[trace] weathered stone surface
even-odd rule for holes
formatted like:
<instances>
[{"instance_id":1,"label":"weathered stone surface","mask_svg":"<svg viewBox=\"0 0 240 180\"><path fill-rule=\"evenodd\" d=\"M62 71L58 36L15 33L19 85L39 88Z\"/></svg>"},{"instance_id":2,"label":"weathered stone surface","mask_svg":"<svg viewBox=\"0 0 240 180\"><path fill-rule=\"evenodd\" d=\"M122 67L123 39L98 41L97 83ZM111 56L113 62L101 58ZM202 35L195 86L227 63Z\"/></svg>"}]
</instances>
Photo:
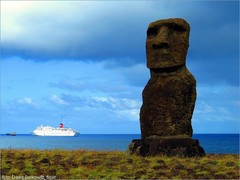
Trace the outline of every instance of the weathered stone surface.
<instances>
[{"instance_id":1,"label":"weathered stone surface","mask_svg":"<svg viewBox=\"0 0 240 180\"><path fill-rule=\"evenodd\" d=\"M131 154L136 154L142 156L148 156L163 155L172 156L187 157L191 157L198 156L200 157L205 155L204 149L200 146L198 140L189 138L147 138L143 140L133 140L130 144L128 149Z\"/></svg>"},{"instance_id":2,"label":"weathered stone surface","mask_svg":"<svg viewBox=\"0 0 240 180\"><path fill-rule=\"evenodd\" d=\"M151 69L152 68L162 68L173 67L185 64L185 61L189 44L189 37L190 27L188 23L184 20L179 18L175 18L173 19L169 19L159 20L150 24L147 31L146 49L147 57L147 67Z\"/></svg>"},{"instance_id":3,"label":"weathered stone surface","mask_svg":"<svg viewBox=\"0 0 240 180\"><path fill-rule=\"evenodd\" d=\"M143 138L147 137L156 136L173 136L184 135L190 137L192 136L192 131L191 120L195 102L196 98L196 82L194 78L184 65L178 67L171 72L165 72L158 69L151 70L151 78L145 87L143 91L143 102L140 113L141 130Z\"/></svg>"},{"instance_id":4,"label":"weathered stone surface","mask_svg":"<svg viewBox=\"0 0 240 180\"><path fill-rule=\"evenodd\" d=\"M140 118L142 138L154 136L173 136L184 135L188 137L192 137L192 131L191 120L196 98L196 82L192 74L188 70L185 65L186 56L189 44L188 41L190 28L188 24L185 20L176 18L176 19L159 20L150 24L147 31L146 49L147 53L147 67L150 68L151 77L143 91L143 104L140 113Z\"/></svg>"},{"instance_id":5,"label":"weathered stone surface","mask_svg":"<svg viewBox=\"0 0 240 180\"><path fill-rule=\"evenodd\" d=\"M144 89L142 94L143 98L143 103L140 112L140 121L142 140L133 140L129 147L130 152L144 156L161 154L168 155L175 155L187 157L196 156L204 156L204 149L199 145L198 140L191 139L193 131L192 129L191 120L194 109L196 98L196 81L193 75L188 70L186 66L186 57L189 44L189 38L190 26L185 20L177 18L169 19L159 20L150 24L147 31L146 49L147 55L147 66L150 70L151 77Z\"/></svg>"},{"instance_id":6,"label":"weathered stone surface","mask_svg":"<svg viewBox=\"0 0 240 180\"><path fill-rule=\"evenodd\" d=\"M134 154L143 156L147 156L147 146L145 146L144 141L143 141L139 139L135 139L129 144L128 149L128 150L130 154Z\"/></svg>"}]
</instances>

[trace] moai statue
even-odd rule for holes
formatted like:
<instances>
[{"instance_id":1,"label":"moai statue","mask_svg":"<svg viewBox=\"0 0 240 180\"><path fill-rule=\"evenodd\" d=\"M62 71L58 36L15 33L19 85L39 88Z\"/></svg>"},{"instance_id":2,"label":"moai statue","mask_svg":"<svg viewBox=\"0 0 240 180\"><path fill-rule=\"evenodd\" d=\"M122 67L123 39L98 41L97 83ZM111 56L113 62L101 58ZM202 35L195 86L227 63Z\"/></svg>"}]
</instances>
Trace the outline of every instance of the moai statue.
<instances>
[{"instance_id":1,"label":"moai statue","mask_svg":"<svg viewBox=\"0 0 240 180\"><path fill-rule=\"evenodd\" d=\"M204 151L202 147L199 146L198 140L191 139L193 131L191 124L191 120L196 99L196 81L193 75L188 70L186 66L186 58L189 45L189 39L190 25L183 19L176 18L170 19L159 20L150 24L147 31L146 49L147 57L147 66L150 70L151 77L144 89L142 94L143 98L143 102L140 113L141 134L142 138L141 140L133 140L129 147L130 152L136 152L143 155L150 155L161 154L187 156L200 156L204 155Z\"/></svg>"},{"instance_id":2,"label":"moai statue","mask_svg":"<svg viewBox=\"0 0 240 180\"><path fill-rule=\"evenodd\" d=\"M160 20L150 24L147 33L146 49L147 55L147 67L150 69L151 77L143 91L143 103L140 114L140 118L142 138L154 136L183 136L192 137L192 131L191 120L196 98L196 81L193 76L186 67L186 57L189 44L189 34L190 28L188 23L182 19L168 19L166 20Z\"/></svg>"}]
</instances>

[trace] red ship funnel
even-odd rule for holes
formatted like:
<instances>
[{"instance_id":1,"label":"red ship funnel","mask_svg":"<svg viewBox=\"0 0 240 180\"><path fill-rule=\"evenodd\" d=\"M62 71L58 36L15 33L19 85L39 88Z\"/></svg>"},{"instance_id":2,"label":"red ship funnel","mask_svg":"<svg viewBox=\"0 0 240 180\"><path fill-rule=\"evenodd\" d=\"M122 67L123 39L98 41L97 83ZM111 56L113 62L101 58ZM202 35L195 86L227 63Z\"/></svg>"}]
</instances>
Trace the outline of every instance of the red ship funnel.
<instances>
[{"instance_id":1,"label":"red ship funnel","mask_svg":"<svg viewBox=\"0 0 240 180\"><path fill-rule=\"evenodd\" d=\"M59 127L62 128L63 128L63 122L62 124L61 122Z\"/></svg>"}]
</instances>

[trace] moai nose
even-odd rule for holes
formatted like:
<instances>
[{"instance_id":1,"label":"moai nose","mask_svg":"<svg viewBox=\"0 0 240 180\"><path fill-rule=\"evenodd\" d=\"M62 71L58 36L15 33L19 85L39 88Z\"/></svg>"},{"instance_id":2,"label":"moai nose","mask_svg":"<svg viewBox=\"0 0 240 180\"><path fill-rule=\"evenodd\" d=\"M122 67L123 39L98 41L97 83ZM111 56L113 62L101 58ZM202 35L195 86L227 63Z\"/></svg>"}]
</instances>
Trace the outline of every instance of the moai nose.
<instances>
[{"instance_id":1,"label":"moai nose","mask_svg":"<svg viewBox=\"0 0 240 180\"><path fill-rule=\"evenodd\" d=\"M169 48L169 28L165 26L162 26L159 31L158 35L155 40L152 46L154 48L152 49L165 48Z\"/></svg>"}]
</instances>

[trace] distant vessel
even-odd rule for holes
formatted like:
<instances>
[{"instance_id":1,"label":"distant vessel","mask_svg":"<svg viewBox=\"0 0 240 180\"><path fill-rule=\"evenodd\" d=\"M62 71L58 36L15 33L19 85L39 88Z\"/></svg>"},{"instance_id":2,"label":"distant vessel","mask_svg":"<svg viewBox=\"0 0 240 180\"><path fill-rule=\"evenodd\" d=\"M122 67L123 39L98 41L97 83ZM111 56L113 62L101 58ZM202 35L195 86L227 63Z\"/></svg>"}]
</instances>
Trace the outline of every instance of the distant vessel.
<instances>
[{"instance_id":1,"label":"distant vessel","mask_svg":"<svg viewBox=\"0 0 240 180\"><path fill-rule=\"evenodd\" d=\"M60 124L59 128L55 128L50 126L42 126L42 125L36 128L32 133L32 135L41 136L78 136L79 134L80 133L70 128L65 128L63 127L63 123L60 123Z\"/></svg>"},{"instance_id":2,"label":"distant vessel","mask_svg":"<svg viewBox=\"0 0 240 180\"><path fill-rule=\"evenodd\" d=\"M6 133L6 135L11 136L16 136L16 132L9 132L11 133Z\"/></svg>"}]
</instances>

